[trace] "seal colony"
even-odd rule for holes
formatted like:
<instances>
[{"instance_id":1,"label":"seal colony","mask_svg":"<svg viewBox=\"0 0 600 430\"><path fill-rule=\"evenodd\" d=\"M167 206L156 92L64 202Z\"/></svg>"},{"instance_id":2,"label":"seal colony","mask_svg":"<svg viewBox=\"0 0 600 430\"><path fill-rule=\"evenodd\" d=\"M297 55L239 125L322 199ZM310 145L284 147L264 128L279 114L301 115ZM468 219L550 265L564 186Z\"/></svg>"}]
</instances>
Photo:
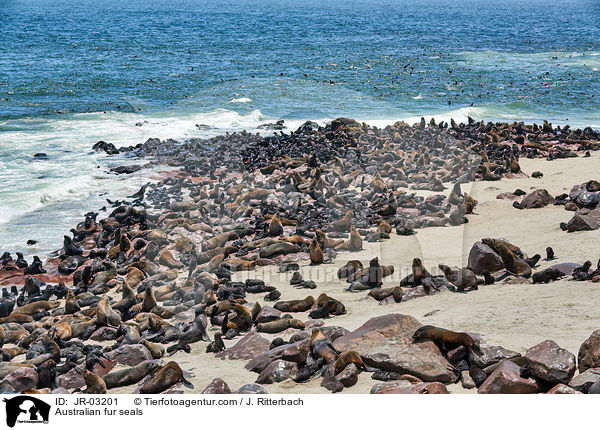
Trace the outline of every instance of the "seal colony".
<instances>
[{"instance_id":1,"label":"seal colony","mask_svg":"<svg viewBox=\"0 0 600 430\"><path fill-rule=\"evenodd\" d=\"M540 254L529 257L519 246L491 233L473 245L466 267L452 267L440 260L437 268L426 268L420 255L415 255L407 274L390 287L383 284L403 270L390 256L376 256L363 260L352 257L370 244L389 240L391 236L411 236L422 228L461 225L477 214L477 200L462 190L462 184L526 177L519 164L520 157L555 159L588 155L600 147L600 135L594 131L513 123L486 124L469 120L468 124L421 122L411 126L400 122L381 130L343 117L323 127L308 122L294 132L264 137L242 133L185 142L151 140L128 150L181 169L158 183L147 183L127 201L114 202L110 215L102 220L92 211L65 237L62 250L44 263L37 257L32 263L6 252L0 257L0 285L5 285L0 305L2 356L0 383L4 392L64 392L103 393L122 386L143 393L193 391L192 374L179 363L196 347L224 359L245 359L247 371L258 373L255 384L241 387L238 392L264 392L264 385L290 381L298 385L314 380L333 393L355 385L361 373L368 372L376 382L370 392L447 392L446 385L455 383L484 392L596 392L595 381L578 385L587 370L600 367L595 333L580 347L578 376L574 356L550 341L533 347L525 356L498 346L487 346L478 335L420 323L411 316L394 313L372 318L354 332L328 323L347 314L350 297L356 294L401 313L404 302L419 297L451 292L472 294L492 283L546 283L567 277L576 281L600 280L600 269L587 258L580 262L559 262L539 271ZM310 265L312 271L330 267L345 286L336 294L321 292L318 278L305 279L300 269ZM282 291L253 274L275 265L300 295L284 298ZM587 202L598 189L592 179L572 200ZM203 392L232 392L223 381L216 379ZM556 259L550 243L533 250ZM96 145L96 149L113 152L110 144ZM350 259L343 265L336 262L346 253ZM387 360L373 351L384 348ZM410 364L404 357L419 357Z\"/></svg>"}]
</instances>

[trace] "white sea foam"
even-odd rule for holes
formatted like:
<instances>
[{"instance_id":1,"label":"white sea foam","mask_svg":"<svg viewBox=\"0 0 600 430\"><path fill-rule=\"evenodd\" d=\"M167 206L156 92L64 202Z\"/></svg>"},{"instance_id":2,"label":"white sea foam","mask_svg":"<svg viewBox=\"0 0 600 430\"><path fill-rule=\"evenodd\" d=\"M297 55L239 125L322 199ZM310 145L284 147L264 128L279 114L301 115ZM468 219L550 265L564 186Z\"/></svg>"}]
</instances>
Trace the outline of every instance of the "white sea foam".
<instances>
[{"instance_id":1,"label":"white sea foam","mask_svg":"<svg viewBox=\"0 0 600 430\"><path fill-rule=\"evenodd\" d=\"M252 101L252 99L246 97L243 97L239 98L235 98L229 101L229 103L248 103Z\"/></svg>"}]
</instances>

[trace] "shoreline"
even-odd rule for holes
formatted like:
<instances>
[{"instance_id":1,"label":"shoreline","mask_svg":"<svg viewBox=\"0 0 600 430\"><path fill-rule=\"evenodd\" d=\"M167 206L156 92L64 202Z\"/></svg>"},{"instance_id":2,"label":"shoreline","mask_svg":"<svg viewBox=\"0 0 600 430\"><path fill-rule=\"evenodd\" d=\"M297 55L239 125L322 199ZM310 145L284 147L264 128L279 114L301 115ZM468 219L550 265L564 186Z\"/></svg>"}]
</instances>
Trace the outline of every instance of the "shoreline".
<instances>
[{"instance_id":1,"label":"shoreline","mask_svg":"<svg viewBox=\"0 0 600 430\"><path fill-rule=\"evenodd\" d=\"M434 324L453 330L481 335L485 345L502 345L521 354L548 334L573 354L593 329L594 307L584 307L587 316L583 322L573 314L554 319L549 331L526 332L528 324L546 325L543 317L535 318L531 313L557 311L552 305L558 289L573 285L565 279L542 285L479 285L479 290L455 295L444 286L441 293L429 295L417 286L405 290L420 292L400 302L381 305L367 295L368 291L346 292L346 282L333 279L340 265L357 258L364 264L377 255L381 264L394 264L395 273L383 279L383 287L394 287L410 272L412 258L421 258L426 269L441 263L466 267L471 245L484 237L502 237L532 255L552 245L559 259L551 263L541 261L535 272L557 263L595 260L600 247L580 244L596 232L565 233L558 226L572 216L561 206L550 205L537 209L516 209L510 200L496 199L496 195L522 188L528 195L533 187L547 189L553 196L569 192L572 186L591 180L600 154L592 152L589 158L565 158L547 162L522 155L540 156L549 151L566 156L577 147L579 156L598 147L599 135L586 139L566 133L557 139L550 124L515 136L527 135L521 144L509 137L509 145L500 145L508 130L500 125L480 134L475 123L442 128L434 124L398 125L390 130L378 130L345 119L329 126L320 131L306 129L281 139L286 142L281 153L273 150L276 137L251 138L245 132L212 139L213 147L197 142L204 150L199 159L194 145L171 146L154 141L144 151L161 162L177 160L182 167L181 173L147 188L144 202L155 209L117 209L112 221L89 221L95 228L77 228L85 238L79 242L87 255L77 269L80 273L94 261L112 260L117 270L107 283L93 284L101 269L72 289L82 295L90 289L96 297L107 293L117 304L124 284L131 284L132 263L155 259L163 263L147 270L132 288L137 288L139 299L145 297L144 288L159 290L175 281L177 289L167 292L155 312L170 313L175 321L194 321L192 310L205 307L208 319L220 316L210 314L206 285L212 285L219 299L239 295L227 280L227 268L257 266L230 274L232 282L263 278L281 293L281 300L293 300L324 293L344 304L346 312L323 320L324 326L342 326L352 332L372 317L395 313L413 315L421 324ZM241 369L247 360L221 360L204 351L207 343L199 340L191 343L191 355L180 351L164 359L178 362L198 392L222 375L232 390L253 382L258 375ZM315 266L307 265L311 228L335 224L350 209L354 224L361 230L362 250L357 252L322 250L333 262ZM306 383L284 382L263 385L270 392L323 392L321 377ZM317 283L315 290L288 285L291 272L280 273L277 266L285 260L300 263L303 278ZM456 181L461 182L461 190L477 200L472 214L465 213L466 196L458 205L446 204L435 196L447 197ZM473 182L482 162L478 149L485 151L502 180ZM281 249L283 236L298 244L284 257L269 258L260 254L270 241ZM343 392L366 392L377 383L364 371ZM148 258L150 239L145 231L163 230L156 243L171 255ZM88 316L61 317L60 311L53 312L54 320L77 321L93 327L95 304L88 306ZM267 234L270 219L263 216L277 212L277 204L285 226L276 236ZM218 245L234 244L239 251L208 255L207 251L221 247L207 244L222 231ZM106 362L116 361L116 369L124 368L108 346L115 338L102 341ZM262 308L273 305L255 294L243 292L249 310L254 301ZM152 337L140 328L149 315L141 312L126 325L139 329L142 336ZM516 145L521 172L512 172L506 167ZM181 265L176 278L166 283L155 277ZM594 283L585 281L575 297L594 295ZM313 329L320 321L308 319L308 311L292 314ZM246 336L247 330L237 327L242 332L225 342L226 351ZM99 324L97 336L117 336L116 330ZM348 180L348 168L339 159L364 170ZM522 307L515 315L500 304L508 291L509 306ZM377 231L373 219L384 220L392 232ZM208 324L210 339L220 330L220 324ZM186 267L196 265L191 289ZM525 176L538 169L545 174L539 180ZM246 142L241 155L226 152ZM285 337L311 332L286 329ZM105 230L104 249L98 245L98 234ZM215 364L222 374L214 374L205 363ZM448 385L451 392L464 391L460 385ZM134 386L126 386L113 392L131 392ZM46 310L37 320L53 319ZM281 208L282 196L289 195L286 208ZM73 274L61 279L70 287ZM534 298L541 299L538 304L522 304ZM435 359L447 360L439 350ZM65 304L57 295L59 311ZM507 330L520 326L517 335ZM562 323L572 330L562 333ZM270 341L277 336L260 334ZM299 223L311 222L305 230ZM528 139L540 135L548 139ZM462 139L473 139L469 146ZM51 270L58 270L56 259ZM279 183L278 192L270 188ZM414 227L416 235L407 235Z\"/></svg>"}]
</instances>

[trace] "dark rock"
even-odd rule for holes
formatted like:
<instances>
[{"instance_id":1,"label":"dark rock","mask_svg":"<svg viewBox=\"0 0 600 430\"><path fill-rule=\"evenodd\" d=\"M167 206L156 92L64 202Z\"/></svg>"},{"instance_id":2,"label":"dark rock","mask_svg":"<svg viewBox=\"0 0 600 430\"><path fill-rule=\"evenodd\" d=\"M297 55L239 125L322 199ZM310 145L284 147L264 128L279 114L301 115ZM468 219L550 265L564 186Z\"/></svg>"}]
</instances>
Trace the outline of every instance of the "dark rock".
<instances>
[{"instance_id":1,"label":"dark rock","mask_svg":"<svg viewBox=\"0 0 600 430\"><path fill-rule=\"evenodd\" d=\"M481 274L485 271L492 273L504 268L504 264L500 256L490 247L482 242L478 241L471 248L468 259L468 267L477 274Z\"/></svg>"},{"instance_id":2,"label":"dark rock","mask_svg":"<svg viewBox=\"0 0 600 430\"><path fill-rule=\"evenodd\" d=\"M421 325L416 319L408 315L394 314L389 314L383 316L372 318L356 330L336 339L334 346L340 351L354 350L359 353L367 365L384 370L411 374L425 381L437 381L445 383L451 383L456 381L457 375L450 370L450 364L443 356L436 345L431 341L416 343L412 343L412 335Z\"/></svg>"},{"instance_id":3,"label":"dark rock","mask_svg":"<svg viewBox=\"0 0 600 430\"><path fill-rule=\"evenodd\" d=\"M471 363L475 366L480 368L484 368L497 363L501 361L521 356L516 352L506 349L501 346L494 346L480 345L481 354L473 354L471 351L470 355Z\"/></svg>"},{"instance_id":4,"label":"dark rock","mask_svg":"<svg viewBox=\"0 0 600 430\"><path fill-rule=\"evenodd\" d=\"M297 373L299 364L279 359L272 362L261 372L256 380L256 384L270 384L276 382L281 382L291 378Z\"/></svg>"},{"instance_id":5,"label":"dark rock","mask_svg":"<svg viewBox=\"0 0 600 430\"><path fill-rule=\"evenodd\" d=\"M261 336L255 331L251 331L238 341L235 345L216 354L216 357L223 359L236 360L246 360L251 359L269 350L270 343L271 342Z\"/></svg>"},{"instance_id":6,"label":"dark rock","mask_svg":"<svg viewBox=\"0 0 600 430\"><path fill-rule=\"evenodd\" d=\"M219 378L215 378L202 392L202 394L231 394L231 390L227 384L223 379Z\"/></svg>"},{"instance_id":7,"label":"dark rock","mask_svg":"<svg viewBox=\"0 0 600 430\"><path fill-rule=\"evenodd\" d=\"M600 368L590 368L572 378L568 385L578 391L585 393L587 393L591 386L595 383L600 382Z\"/></svg>"},{"instance_id":8,"label":"dark rock","mask_svg":"<svg viewBox=\"0 0 600 430\"><path fill-rule=\"evenodd\" d=\"M578 367L580 374L591 368L600 368L600 330L596 330L591 334L589 338L584 341L580 347L578 354Z\"/></svg>"},{"instance_id":9,"label":"dark rock","mask_svg":"<svg viewBox=\"0 0 600 430\"><path fill-rule=\"evenodd\" d=\"M138 344L132 345L123 345L116 349L111 353L112 357L116 358L118 364L122 364L130 366L135 366L145 361L153 359L151 353L144 345Z\"/></svg>"},{"instance_id":10,"label":"dark rock","mask_svg":"<svg viewBox=\"0 0 600 430\"><path fill-rule=\"evenodd\" d=\"M232 394L268 394L267 390L265 388L258 384L246 384L241 387Z\"/></svg>"},{"instance_id":11,"label":"dark rock","mask_svg":"<svg viewBox=\"0 0 600 430\"><path fill-rule=\"evenodd\" d=\"M539 389L536 381L532 378L522 378L520 375L520 367L511 361L506 360L501 363L489 376L482 385L478 389L478 394L526 394L537 393Z\"/></svg>"},{"instance_id":12,"label":"dark rock","mask_svg":"<svg viewBox=\"0 0 600 430\"><path fill-rule=\"evenodd\" d=\"M568 351L559 347L554 341L547 340L528 349L525 355L528 361L528 369L533 377L554 384L559 383L568 384L575 372L576 367L575 356Z\"/></svg>"}]
</instances>

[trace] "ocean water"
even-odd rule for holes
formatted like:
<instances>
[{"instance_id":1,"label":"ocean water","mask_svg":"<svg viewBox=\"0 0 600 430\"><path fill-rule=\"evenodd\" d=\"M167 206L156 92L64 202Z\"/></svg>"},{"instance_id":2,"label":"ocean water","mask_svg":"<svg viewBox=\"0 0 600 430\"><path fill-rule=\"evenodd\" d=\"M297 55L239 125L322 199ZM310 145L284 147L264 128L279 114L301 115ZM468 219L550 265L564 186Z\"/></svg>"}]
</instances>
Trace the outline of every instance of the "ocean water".
<instances>
[{"instance_id":1,"label":"ocean water","mask_svg":"<svg viewBox=\"0 0 600 430\"><path fill-rule=\"evenodd\" d=\"M325 121L344 115L382 126L400 119L416 122L421 116L465 121L468 115L476 119L542 121L600 128L600 2L589 0L354 0L170 0L0 0L0 250L23 251L26 255L41 254L60 247L62 235L86 212L105 206L107 198L123 198L155 175L157 170L145 170L126 177L109 174L109 167L138 161L91 152L92 144L101 139L119 146L136 144L150 137L169 138L207 137L228 131L255 130L259 125L283 118L290 129L307 120ZM33 154L46 152L48 159L34 159ZM39 240L38 245L26 246L27 239Z\"/></svg>"}]
</instances>

